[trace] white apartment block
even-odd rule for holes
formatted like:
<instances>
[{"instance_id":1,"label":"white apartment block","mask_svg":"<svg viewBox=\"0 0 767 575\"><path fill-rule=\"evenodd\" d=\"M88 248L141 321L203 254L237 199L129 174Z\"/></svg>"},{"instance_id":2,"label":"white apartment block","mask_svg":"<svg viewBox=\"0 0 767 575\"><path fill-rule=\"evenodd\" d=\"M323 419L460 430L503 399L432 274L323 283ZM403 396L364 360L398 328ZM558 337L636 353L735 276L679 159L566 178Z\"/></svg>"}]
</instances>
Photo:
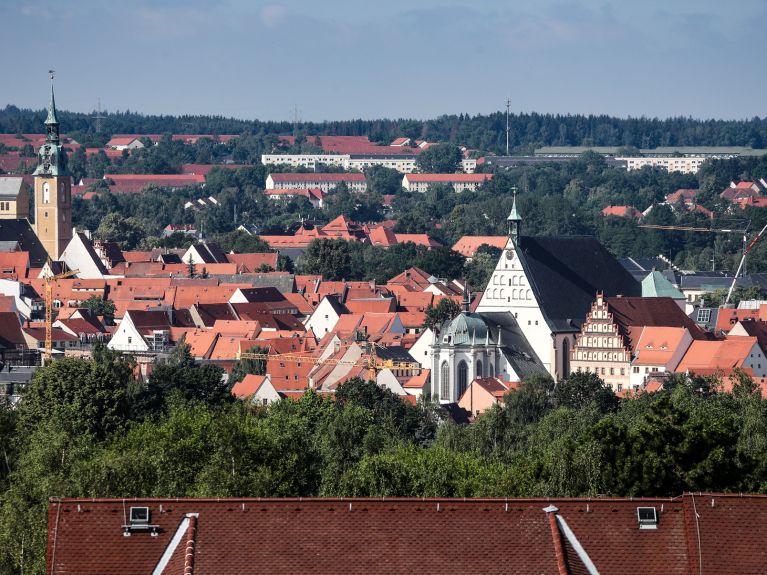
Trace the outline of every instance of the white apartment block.
<instances>
[{"instance_id":1,"label":"white apartment block","mask_svg":"<svg viewBox=\"0 0 767 575\"><path fill-rule=\"evenodd\" d=\"M481 185L492 178L492 174L406 174L403 178L402 186L408 191L413 192L426 192L431 185L442 184L451 185L456 192L475 191Z\"/></svg>"},{"instance_id":2,"label":"white apartment block","mask_svg":"<svg viewBox=\"0 0 767 575\"><path fill-rule=\"evenodd\" d=\"M318 165L335 165L347 170L357 170L361 171L372 166L380 166L396 170L401 173L408 174L416 171L416 156L408 154L373 155L341 154L262 154L261 161L263 165L278 165L282 164L297 168L316 169ZM461 167L464 173L474 173L477 163L476 159L464 159L461 163Z\"/></svg>"},{"instance_id":3,"label":"white apartment block","mask_svg":"<svg viewBox=\"0 0 767 575\"><path fill-rule=\"evenodd\" d=\"M616 157L615 159L621 161L626 161L627 171L638 170L646 166L656 167L665 169L669 172L696 173L707 158L703 156L687 156L681 157L665 156L659 157Z\"/></svg>"},{"instance_id":4,"label":"white apartment block","mask_svg":"<svg viewBox=\"0 0 767 575\"><path fill-rule=\"evenodd\" d=\"M272 173L267 176L265 190L279 189L284 190L310 188L320 188L325 194L333 191L341 182L345 183L349 190L355 192L364 192L368 189L366 179L363 174L355 173Z\"/></svg>"}]
</instances>

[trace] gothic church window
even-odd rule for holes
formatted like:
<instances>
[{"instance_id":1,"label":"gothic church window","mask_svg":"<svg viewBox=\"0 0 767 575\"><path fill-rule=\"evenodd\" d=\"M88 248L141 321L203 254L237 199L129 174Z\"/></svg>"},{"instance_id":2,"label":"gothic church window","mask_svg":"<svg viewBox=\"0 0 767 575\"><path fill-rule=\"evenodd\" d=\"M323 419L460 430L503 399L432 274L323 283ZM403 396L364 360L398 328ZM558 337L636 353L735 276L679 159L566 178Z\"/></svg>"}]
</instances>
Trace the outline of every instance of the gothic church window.
<instances>
[{"instance_id":1,"label":"gothic church window","mask_svg":"<svg viewBox=\"0 0 767 575\"><path fill-rule=\"evenodd\" d=\"M461 397L465 391L467 387L468 379L468 370L467 363L462 360L458 366L458 390L457 397Z\"/></svg>"},{"instance_id":2,"label":"gothic church window","mask_svg":"<svg viewBox=\"0 0 767 575\"><path fill-rule=\"evenodd\" d=\"M440 381L440 399L449 399L449 369L448 362L444 361L441 366Z\"/></svg>"}]
</instances>

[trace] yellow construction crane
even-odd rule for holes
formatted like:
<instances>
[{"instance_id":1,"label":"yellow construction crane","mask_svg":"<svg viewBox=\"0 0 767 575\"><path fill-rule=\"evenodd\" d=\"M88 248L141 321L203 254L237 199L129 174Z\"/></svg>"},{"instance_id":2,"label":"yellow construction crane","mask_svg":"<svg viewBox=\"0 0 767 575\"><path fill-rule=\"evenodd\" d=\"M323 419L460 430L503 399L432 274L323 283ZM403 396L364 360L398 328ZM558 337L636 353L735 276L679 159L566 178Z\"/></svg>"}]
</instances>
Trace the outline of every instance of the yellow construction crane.
<instances>
[{"instance_id":1,"label":"yellow construction crane","mask_svg":"<svg viewBox=\"0 0 767 575\"><path fill-rule=\"evenodd\" d=\"M372 342L365 342L370 344L370 352L363 357L368 369L368 376L370 380L376 381L378 372L383 369L398 369L416 372L420 372L423 368L416 362L402 361L398 361L390 359L379 359L375 351L376 348L386 348ZM295 354L276 354L244 352L240 354L240 359L265 360L276 360L296 363L300 362L317 361L318 358L310 356ZM319 360L320 364L356 366L360 360L348 360L328 358L329 359Z\"/></svg>"},{"instance_id":2,"label":"yellow construction crane","mask_svg":"<svg viewBox=\"0 0 767 575\"><path fill-rule=\"evenodd\" d=\"M45 277L44 279L45 283L45 331L45 350L44 354L43 365L50 363L52 359L52 322L53 284L57 280L75 276L80 270L73 270L59 274Z\"/></svg>"}]
</instances>

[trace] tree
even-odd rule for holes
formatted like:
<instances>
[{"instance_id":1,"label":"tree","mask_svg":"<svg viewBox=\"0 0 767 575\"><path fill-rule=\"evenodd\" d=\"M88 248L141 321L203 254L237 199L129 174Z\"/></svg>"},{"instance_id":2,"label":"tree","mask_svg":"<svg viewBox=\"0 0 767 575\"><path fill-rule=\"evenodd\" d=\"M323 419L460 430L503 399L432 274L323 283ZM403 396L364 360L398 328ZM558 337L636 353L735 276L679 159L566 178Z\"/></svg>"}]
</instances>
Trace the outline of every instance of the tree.
<instances>
[{"instance_id":1,"label":"tree","mask_svg":"<svg viewBox=\"0 0 767 575\"><path fill-rule=\"evenodd\" d=\"M42 422L55 421L58 426L73 435L88 435L101 439L123 426L128 417L128 389L133 379L133 367L130 361L117 352L111 351L100 343L93 347L93 359L64 358L36 371L24 392L23 399L19 404L19 426L24 433L31 433Z\"/></svg>"},{"instance_id":2,"label":"tree","mask_svg":"<svg viewBox=\"0 0 767 575\"><path fill-rule=\"evenodd\" d=\"M458 171L463 157L460 148L452 144L437 144L427 148L418 155L416 159L416 164L419 170L424 173L453 173Z\"/></svg>"},{"instance_id":3,"label":"tree","mask_svg":"<svg viewBox=\"0 0 767 575\"><path fill-rule=\"evenodd\" d=\"M604 381L594 373L577 371L558 382L555 391L556 405L576 409L580 409L594 401L603 413L614 410L617 406L617 399L611 388L605 385Z\"/></svg>"},{"instance_id":4,"label":"tree","mask_svg":"<svg viewBox=\"0 0 767 575\"><path fill-rule=\"evenodd\" d=\"M228 382L230 389L236 383L241 381L247 374L260 375L265 375L267 362L265 359L253 359L247 358L245 359L240 359L234 366L229 377ZM268 347L255 346L247 350L248 353L259 354L268 354L269 350Z\"/></svg>"},{"instance_id":5,"label":"tree","mask_svg":"<svg viewBox=\"0 0 767 575\"><path fill-rule=\"evenodd\" d=\"M116 310L114 302L110 300L106 300L101 297L93 295L86 300L77 301L77 307L83 308L88 310L95 315L103 317L106 323L111 324Z\"/></svg>"},{"instance_id":6,"label":"tree","mask_svg":"<svg viewBox=\"0 0 767 575\"><path fill-rule=\"evenodd\" d=\"M497 248L486 245L482 245L477 250L470 261L466 261L464 265L464 277L470 287L475 290L484 290L496 266L501 254L501 250Z\"/></svg>"},{"instance_id":7,"label":"tree","mask_svg":"<svg viewBox=\"0 0 767 575\"><path fill-rule=\"evenodd\" d=\"M736 286L733 290L729 303L737 307L741 301L754 300L761 300L765 299L765 293L759 285L752 286ZM719 307L725 303L729 289L722 288L702 295L705 305L711 307Z\"/></svg>"},{"instance_id":8,"label":"tree","mask_svg":"<svg viewBox=\"0 0 767 575\"><path fill-rule=\"evenodd\" d=\"M134 217L130 217L126 218L118 213L108 213L101 221L94 234L99 239L103 241L114 242L118 244L121 248L127 250L134 249L145 236L150 235L151 231L146 222Z\"/></svg>"},{"instance_id":9,"label":"tree","mask_svg":"<svg viewBox=\"0 0 767 575\"><path fill-rule=\"evenodd\" d=\"M402 190L402 174L394 169L381 166L372 166L365 170L368 191L380 195L387 195L396 194Z\"/></svg>"},{"instance_id":10,"label":"tree","mask_svg":"<svg viewBox=\"0 0 767 575\"><path fill-rule=\"evenodd\" d=\"M310 242L306 252L301 261L303 273L321 275L324 279L334 281L348 279L352 276L351 259L351 249L348 241L340 239L315 239Z\"/></svg>"},{"instance_id":11,"label":"tree","mask_svg":"<svg viewBox=\"0 0 767 575\"><path fill-rule=\"evenodd\" d=\"M436 306L429 305L425 312L426 318L425 323L425 327L436 331L445 322L454 318L461 313L461 306L453 300L448 298L442 298Z\"/></svg>"},{"instance_id":12,"label":"tree","mask_svg":"<svg viewBox=\"0 0 767 575\"><path fill-rule=\"evenodd\" d=\"M507 394L505 398L505 407L509 414L512 421L518 424L525 426L539 421L553 408L553 400L554 382L550 376L534 374L525 380L518 390Z\"/></svg>"},{"instance_id":13,"label":"tree","mask_svg":"<svg viewBox=\"0 0 767 575\"><path fill-rule=\"evenodd\" d=\"M172 405L197 402L213 407L222 405L233 401L229 388L225 381L223 368L210 364L196 365L190 351L190 347L181 339L166 360L156 360L150 377L145 388L137 390L132 400L134 417L140 420L167 413Z\"/></svg>"}]
</instances>

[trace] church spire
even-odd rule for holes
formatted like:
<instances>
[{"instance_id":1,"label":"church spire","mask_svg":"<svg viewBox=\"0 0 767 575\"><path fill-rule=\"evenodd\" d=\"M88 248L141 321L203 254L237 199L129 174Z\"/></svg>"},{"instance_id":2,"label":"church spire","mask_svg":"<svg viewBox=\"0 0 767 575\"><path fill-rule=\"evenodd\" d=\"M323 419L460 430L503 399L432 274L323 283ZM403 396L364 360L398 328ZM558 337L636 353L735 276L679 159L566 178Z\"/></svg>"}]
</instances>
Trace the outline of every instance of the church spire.
<instances>
[{"instance_id":1,"label":"church spire","mask_svg":"<svg viewBox=\"0 0 767 575\"><path fill-rule=\"evenodd\" d=\"M467 314L470 312L470 308L471 300L470 293L468 289L468 282L464 279L463 294L462 309L462 313Z\"/></svg>"},{"instance_id":2,"label":"church spire","mask_svg":"<svg viewBox=\"0 0 767 575\"><path fill-rule=\"evenodd\" d=\"M508 226L508 235L513 238L515 244L518 243L519 237L520 226L522 219L517 210L516 203L516 199L517 187L512 188L513 194L513 205L510 214L507 218Z\"/></svg>"},{"instance_id":3,"label":"church spire","mask_svg":"<svg viewBox=\"0 0 767 575\"><path fill-rule=\"evenodd\" d=\"M54 70L49 70L51 85L50 98L47 116L45 123L47 133L46 138L47 142L58 144L59 142L59 124L56 113L54 90Z\"/></svg>"}]
</instances>

